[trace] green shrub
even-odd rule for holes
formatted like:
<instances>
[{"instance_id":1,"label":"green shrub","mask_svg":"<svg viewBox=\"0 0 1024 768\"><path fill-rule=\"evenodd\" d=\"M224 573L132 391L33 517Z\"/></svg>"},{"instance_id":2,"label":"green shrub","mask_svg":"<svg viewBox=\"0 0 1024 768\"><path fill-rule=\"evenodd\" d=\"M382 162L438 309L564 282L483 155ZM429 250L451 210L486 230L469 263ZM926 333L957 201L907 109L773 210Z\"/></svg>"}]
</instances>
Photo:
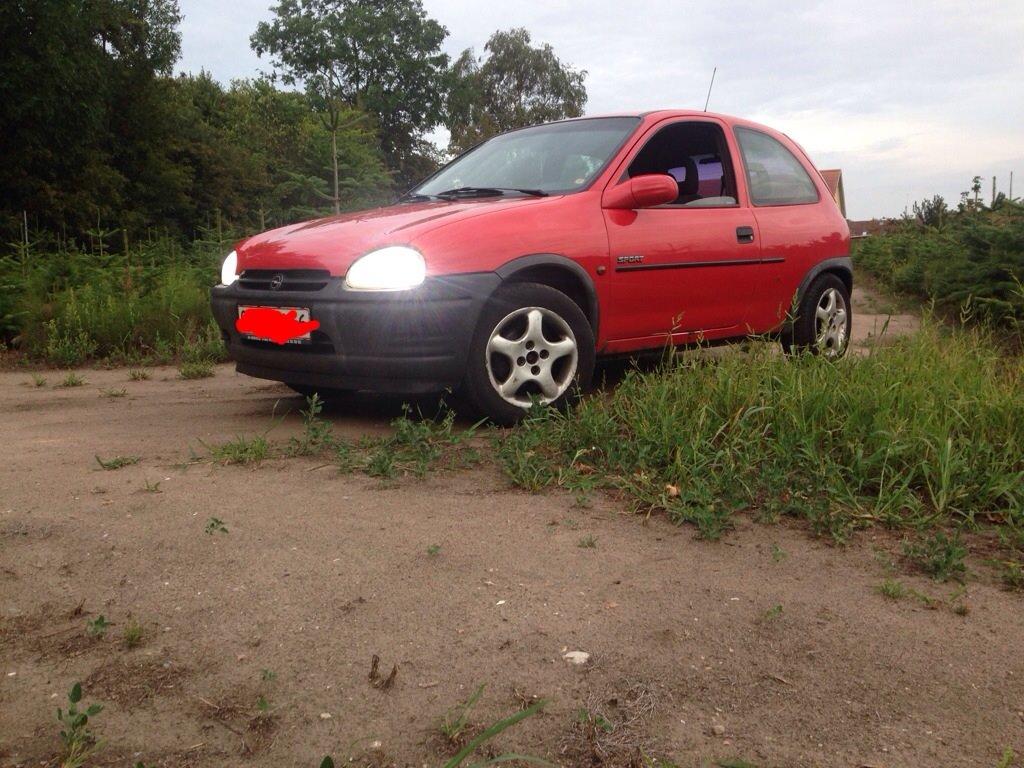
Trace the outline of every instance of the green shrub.
<instances>
[{"instance_id":1,"label":"green shrub","mask_svg":"<svg viewBox=\"0 0 1024 768\"><path fill-rule=\"evenodd\" d=\"M189 361L223 359L223 346L209 309L209 287L216 279L219 260L229 248L228 243L198 241L184 250L173 240L160 240L141 244L122 254L86 253L64 246L0 258L0 332L6 341L13 341L31 357L69 368L95 358L130 364L142 362L166 363L178 357L189 357Z\"/></svg>"},{"instance_id":2,"label":"green shrub","mask_svg":"<svg viewBox=\"0 0 1024 768\"><path fill-rule=\"evenodd\" d=\"M909 220L898 223L890 232L857 241L854 250L855 266L874 274L888 287L901 293L935 302L942 309L957 313L965 307L980 319L991 321L1024 320L1024 292L1020 284L1024 279L1024 207L1021 203L1001 200L993 210L973 207L935 219L932 224Z\"/></svg>"}]
</instances>

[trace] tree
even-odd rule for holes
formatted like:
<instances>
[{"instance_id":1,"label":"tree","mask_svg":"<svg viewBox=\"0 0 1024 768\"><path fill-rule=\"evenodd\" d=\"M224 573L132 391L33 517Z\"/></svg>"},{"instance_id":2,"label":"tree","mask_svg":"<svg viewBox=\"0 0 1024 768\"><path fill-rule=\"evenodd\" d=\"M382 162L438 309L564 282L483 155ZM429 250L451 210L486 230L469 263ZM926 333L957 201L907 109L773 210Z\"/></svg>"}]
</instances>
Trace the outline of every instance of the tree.
<instances>
[{"instance_id":1,"label":"tree","mask_svg":"<svg viewBox=\"0 0 1024 768\"><path fill-rule=\"evenodd\" d=\"M525 28L494 32L485 46L486 58L477 58L473 49L466 49L452 66L452 84L446 123L451 133L450 152L460 152L497 133L538 123L580 116L587 101L585 84L586 71L573 69L560 61L549 44L532 47L530 34Z\"/></svg>"},{"instance_id":2,"label":"tree","mask_svg":"<svg viewBox=\"0 0 1024 768\"><path fill-rule=\"evenodd\" d=\"M448 57L440 49L448 31L425 14L421 0L282 0L274 9L274 20L260 23L250 42L258 55L268 54L284 83L302 85L322 116L332 138L334 210L340 209L340 187L337 139L339 132L353 124L345 122L346 107L364 110L375 116L385 158L399 172L424 133L442 122Z\"/></svg>"}]
</instances>

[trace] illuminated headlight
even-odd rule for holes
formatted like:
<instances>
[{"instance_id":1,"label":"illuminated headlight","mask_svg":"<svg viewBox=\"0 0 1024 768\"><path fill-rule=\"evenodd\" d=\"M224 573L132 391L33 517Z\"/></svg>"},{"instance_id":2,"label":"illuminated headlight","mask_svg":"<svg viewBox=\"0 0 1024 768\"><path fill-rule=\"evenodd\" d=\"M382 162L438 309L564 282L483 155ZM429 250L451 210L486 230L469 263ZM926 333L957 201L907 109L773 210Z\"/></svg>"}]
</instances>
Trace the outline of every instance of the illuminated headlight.
<instances>
[{"instance_id":1,"label":"illuminated headlight","mask_svg":"<svg viewBox=\"0 0 1024 768\"><path fill-rule=\"evenodd\" d=\"M353 263L346 274L346 284L349 289L373 291L394 291L411 289L423 283L426 275L426 267L422 255L412 248L401 246L389 246L364 255Z\"/></svg>"},{"instance_id":2,"label":"illuminated headlight","mask_svg":"<svg viewBox=\"0 0 1024 768\"><path fill-rule=\"evenodd\" d=\"M238 279L237 270L237 253L233 250L225 259L221 268L221 284L226 286L232 284Z\"/></svg>"}]
</instances>

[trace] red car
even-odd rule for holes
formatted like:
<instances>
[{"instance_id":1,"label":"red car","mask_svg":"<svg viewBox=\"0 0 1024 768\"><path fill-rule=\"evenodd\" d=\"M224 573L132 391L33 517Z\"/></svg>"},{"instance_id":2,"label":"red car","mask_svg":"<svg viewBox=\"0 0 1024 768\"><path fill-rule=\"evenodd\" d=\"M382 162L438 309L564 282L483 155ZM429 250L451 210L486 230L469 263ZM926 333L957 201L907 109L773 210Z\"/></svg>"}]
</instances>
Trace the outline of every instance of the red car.
<instances>
[{"instance_id":1,"label":"red car","mask_svg":"<svg viewBox=\"0 0 1024 768\"><path fill-rule=\"evenodd\" d=\"M850 332L852 275L847 224L808 155L785 135L764 126L728 116L689 111L659 111L642 114L575 119L521 129L497 136L466 152L390 206L283 227L243 240L225 260L220 285L212 289L213 311L238 372L284 382L301 393L357 390L420 393L458 387L481 412L502 423L519 419L532 402L561 404L589 383L597 357L770 333L786 346L838 357L845 352ZM258 325L241 318L248 310L281 307L284 325Z\"/></svg>"}]
</instances>

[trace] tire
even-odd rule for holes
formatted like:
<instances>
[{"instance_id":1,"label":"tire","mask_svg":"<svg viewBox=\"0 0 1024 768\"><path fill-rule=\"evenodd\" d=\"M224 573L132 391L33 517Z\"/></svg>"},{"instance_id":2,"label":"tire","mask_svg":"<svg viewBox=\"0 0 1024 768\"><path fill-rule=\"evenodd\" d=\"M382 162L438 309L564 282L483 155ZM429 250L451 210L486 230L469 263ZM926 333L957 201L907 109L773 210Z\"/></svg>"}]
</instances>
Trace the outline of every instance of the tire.
<instances>
[{"instance_id":1,"label":"tire","mask_svg":"<svg viewBox=\"0 0 1024 768\"><path fill-rule=\"evenodd\" d=\"M849 288L836 274L826 273L814 279L802 297L791 327L781 338L783 348L787 354L807 352L824 356L830 359L840 359L848 349L853 316Z\"/></svg>"},{"instance_id":2,"label":"tire","mask_svg":"<svg viewBox=\"0 0 1024 768\"><path fill-rule=\"evenodd\" d=\"M533 400L558 408L567 407L589 384L594 370L595 346L593 331L589 322L577 304L562 292L545 285L525 282L507 284L498 289L483 309L471 342L463 390L471 405L481 414L500 424L513 424L526 416Z\"/></svg>"},{"instance_id":3,"label":"tire","mask_svg":"<svg viewBox=\"0 0 1024 768\"><path fill-rule=\"evenodd\" d=\"M297 393L307 398L316 393L322 401L326 402L335 401L351 395L353 391L342 389L321 387L290 383L286 383L287 386Z\"/></svg>"}]
</instances>

